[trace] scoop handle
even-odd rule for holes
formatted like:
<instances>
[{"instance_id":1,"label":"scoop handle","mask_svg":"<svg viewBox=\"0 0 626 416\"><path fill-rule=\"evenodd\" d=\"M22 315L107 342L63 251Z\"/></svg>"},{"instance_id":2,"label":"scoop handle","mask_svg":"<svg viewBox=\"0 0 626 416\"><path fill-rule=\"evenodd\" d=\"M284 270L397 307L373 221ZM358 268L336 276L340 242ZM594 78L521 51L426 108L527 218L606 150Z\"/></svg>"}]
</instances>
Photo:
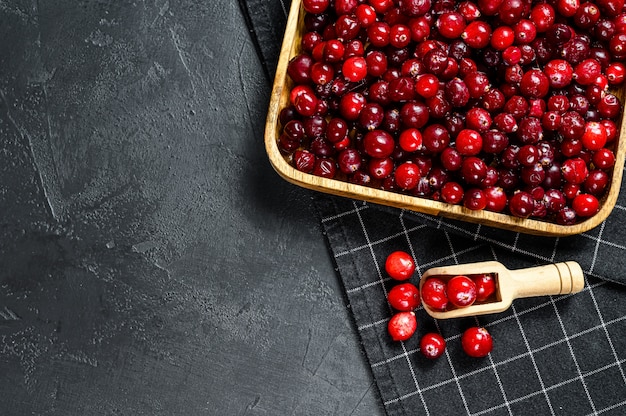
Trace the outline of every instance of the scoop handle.
<instances>
[{"instance_id":1,"label":"scoop handle","mask_svg":"<svg viewBox=\"0 0 626 416\"><path fill-rule=\"evenodd\" d=\"M574 293L581 291L584 286L584 275L579 263L572 261L568 261L523 269L515 270L511 271L510 277L515 284L515 298L551 295L560 295Z\"/></svg>"}]
</instances>

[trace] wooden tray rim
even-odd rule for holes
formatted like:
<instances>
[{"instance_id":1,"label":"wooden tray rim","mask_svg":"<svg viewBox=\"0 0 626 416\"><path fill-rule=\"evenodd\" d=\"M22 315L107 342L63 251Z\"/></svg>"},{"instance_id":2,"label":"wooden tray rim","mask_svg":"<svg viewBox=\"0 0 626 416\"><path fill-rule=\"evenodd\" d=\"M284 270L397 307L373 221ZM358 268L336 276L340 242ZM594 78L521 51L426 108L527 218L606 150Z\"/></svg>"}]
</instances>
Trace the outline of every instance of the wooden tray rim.
<instances>
[{"instance_id":1,"label":"wooden tray rim","mask_svg":"<svg viewBox=\"0 0 626 416\"><path fill-rule=\"evenodd\" d=\"M601 208L597 214L579 223L569 226L552 223L529 218L524 220L511 215L484 210L474 211L459 205L453 205L420 197L407 195L354 184L336 179L328 179L299 171L289 164L279 149L277 144L278 116L285 97L287 85L287 65L296 48L297 31L302 12L301 0L293 0L288 18L270 99L270 103L265 128L264 140L267 155L274 170L286 181L305 188L338 196L404 209L411 211L521 232L528 234L557 237L583 233L596 227L606 219L615 207L621 184L623 174L626 134L621 127L615 150L616 161L612 176L609 193L601 200ZM626 111L623 111L620 126L625 125Z\"/></svg>"}]
</instances>

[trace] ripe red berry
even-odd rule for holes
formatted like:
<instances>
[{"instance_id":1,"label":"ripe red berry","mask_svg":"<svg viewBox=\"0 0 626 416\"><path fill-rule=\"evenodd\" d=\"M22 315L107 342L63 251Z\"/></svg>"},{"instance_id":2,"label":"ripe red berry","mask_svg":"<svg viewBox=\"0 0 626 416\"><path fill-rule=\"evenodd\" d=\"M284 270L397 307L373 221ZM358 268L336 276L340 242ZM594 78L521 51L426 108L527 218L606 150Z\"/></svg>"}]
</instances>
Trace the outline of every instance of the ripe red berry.
<instances>
[{"instance_id":1,"label":"ripe red berry","mask_svg":"<svg viewBox=\"0 0 626 416\"><path fill-rule=\"evenodd\" d=\"M446 341L441 335L437 333L429 332L422 336L420 340L420 352L427 358L431 359L435 359L441 356L445 351L446 345Z\"/></svg>"},{"instance_id":2,"label":"ripe red berry","mask_svg":"<svg viewBox=\"0 0 626 416\"><path fill-rule=\"evenodd\" d=\"M598 212L599 208L599 203L598 199L594 196L590 194L582 194L582 193L575 196L572 202L572 208L578 217L589 217L594 215Z\"/></svg>"},{"instance_id":3,"label":"ripe red berry","mask_svg":"<svg viewBox=\"0 0 626 416\"><path fill-rule=\"evenodd\" d=\"M421 293L422 301L431 308L435 310L442 311L446 309L448 305L448 299L446 289L446 283L441 279L434 277L430 277L423 282L421 289Z\"/></svg>"},{"instance_id":4,"label":"ripe red berry","mask_svg":"<svg viewBox=\"0 0 626 416\"><path fill-rule=\"evenodd\" d=\"M473 276L472 275L472 279L476 286L476 301L481 302L487 301L495 292L496 287L496 283L495 279L493 275L489 273L485 273Z\"/></svg>"},{"instance_id":5,"label":"ripe red berry","mask_svg":"<svg viewBox=\"0 0 626 416\"><path fill-rule=\"evenodd\" d=\"M467 276L463 275L458 275L453 277L447 282L446 291L449 302L456 307L466 307L471 305L475 302L477 294L475 282Z\"/></svg>"},{"instance_id":6,"label":"ripe red berry","mask_svg":"<svg viewBox=\"0 0 626 416\"><path fill-rule=\"evenodd\" d=\"M400 311L414 311L420 304L420 300L419 291L417 287L411 283L406 282L395 286L388 292L388 300L393 309Z\"/></svg>"},{"instance_id":7,"label":"ripe red berry","mask_svg":"<svg viewBox=\"0 0 626 416\"><path fill-rule=\"evenodd\" d=\"M405 341L412 337L416 330L417 326L417 321L414 312L398 312L392 316L388 324L388 332L394 341Z\"/></svg>"},{"instance_id":8,"label":"ripe red berry","mask_svg":"<svg viewBox=\"0 0 626 416\"><path fill-rule=\"evenodd\" d=\"M466 354L471 357L480 358L487 356L493 350L493 340L489 332L484 327L471 327L464 331L461 339L462 347Z\"/></svg>"},{"instance_id":9,"label":"ripe red berry","mask_svg":"<svg viewBox=\"0 0 626 416\"><path fill-rule=\"evenodd\" d=\"M413 276L415 269L415 264L411 255L405 251L397 250L388 255L385 262L385 270L390 277L396 280L406 280Z\"/></svg>"}]
</instances>

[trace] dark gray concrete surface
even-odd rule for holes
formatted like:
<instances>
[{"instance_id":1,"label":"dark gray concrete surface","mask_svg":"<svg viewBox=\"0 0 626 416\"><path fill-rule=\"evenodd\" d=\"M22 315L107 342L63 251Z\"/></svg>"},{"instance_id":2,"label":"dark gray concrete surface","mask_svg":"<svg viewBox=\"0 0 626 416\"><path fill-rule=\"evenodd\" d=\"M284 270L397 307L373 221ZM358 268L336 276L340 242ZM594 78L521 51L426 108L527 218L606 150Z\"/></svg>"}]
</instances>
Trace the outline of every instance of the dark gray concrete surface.
<instances>
[{"instance_id":1,"label":"dark gray concrete surface","mask_svg":"<svg viewBox=\"0 0 626 416\"><path fill-rule=\"evenodd\" d=\"M0 415L375 415L383 412L310 201L313 195L280 179L269 166L262 143L270 85L260 66L237 3L225 0L210 1L24 0L0 4L0 332Z\"/></svg>"}]
</instances>

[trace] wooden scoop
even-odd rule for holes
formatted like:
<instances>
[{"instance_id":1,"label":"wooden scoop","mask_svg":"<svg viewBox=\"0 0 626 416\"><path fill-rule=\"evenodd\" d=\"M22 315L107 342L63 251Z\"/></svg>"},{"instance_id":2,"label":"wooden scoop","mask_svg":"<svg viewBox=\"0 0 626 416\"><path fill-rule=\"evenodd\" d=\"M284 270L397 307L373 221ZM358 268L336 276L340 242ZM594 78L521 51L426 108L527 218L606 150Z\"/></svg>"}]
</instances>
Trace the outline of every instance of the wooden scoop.
<instances>
[{"instance_id":1,"label":"wooden scoop","mask_svg":"<svg viewBox=\"0 0 626 416\"><path fill-rule=\"evenodd\" d=\"M428 314L437 319L455 318L501 312L509 308L513 300L519 298L549 295L560 295L574 293L581 291L584 285L584 274L578 263L571 261L551 264L524 269L510 270L500 263L495 261L475 263L438 267L427 270L422 276L419 287L421 293L423 283L430 277L438 277L444 280L459 275L491 274L495 277L496 283L495 294L487 301L460 308L452 307L444 311L434 310L423 302L421 303Z\"/></svg>"}]
</instances>

